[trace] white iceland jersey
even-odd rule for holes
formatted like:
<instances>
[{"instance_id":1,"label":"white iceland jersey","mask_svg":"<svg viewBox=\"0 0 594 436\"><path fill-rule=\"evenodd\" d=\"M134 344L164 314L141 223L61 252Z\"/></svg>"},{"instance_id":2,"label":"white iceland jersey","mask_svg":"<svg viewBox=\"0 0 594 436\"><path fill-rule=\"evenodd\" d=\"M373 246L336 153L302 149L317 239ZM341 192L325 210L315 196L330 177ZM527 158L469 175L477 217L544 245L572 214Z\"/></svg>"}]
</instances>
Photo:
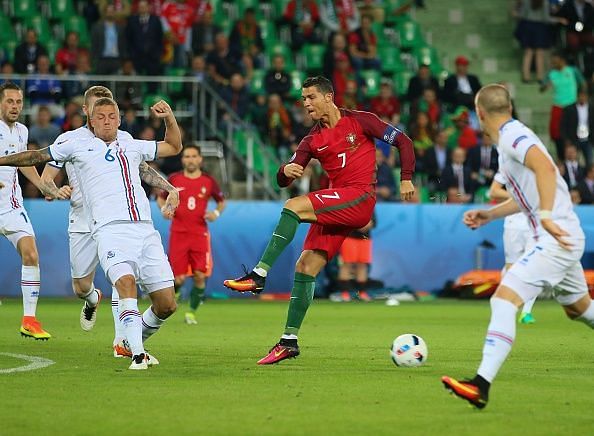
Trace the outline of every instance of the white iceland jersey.
<instances>
[{"instance_id":1,"label":"white iceland jersey","mask_svg":"<svg viewBox=\"0 0 594 436\"><path fill-rule=\"evenodd\" d=\"M151 161L156 158L157 148L157 142L130 139L126 140L117 140L108 145L99 138L95 137L91 139L77 140L68 140L54 143L49 148L50 155L56 162L71 162L76 175L86 211L90 214L89 224L92 232L110 222L121 221L152 221L149 201L142 187L139 172L139 166L142 161Z\"/></svg>"},{"instance_id":2,"label":"white iceland jersey","mask_svg":"<svg viewBox=\"0 0 594 436\"><path fill-rule=\"evenodd\" d=\"M68 232L86 233L90 232L89 221L84 206L78 180L72 164L70 163L50 162L51 165L57 168L65 168L68 177L69 185L72 189L70 202L69 223ZM83 144L83 140L89 140L95 137L93 133L89 130L86 125L74 130L65 132L58 136L54 142L57 143L68 140L80 140L79 143ZM118 130L117 136L118 140L132 139L132 136L127 132Z\"/></svg>"},{"instance_id":3,"label":"white iceland jersey","mask_svg":"<svg viewBox=\"0 0 594 436\"><path fill-rule=\"evenodd\" d=\"M530 232L527 218L523 211L515 214L505 217L504 222L504 229ZM499 170L494 176L494 180L498 183L505 186L508 191L512 188L507 187L508 183L506 179Z\"/></svg>"},{"instance_id":4,"label":"white iceland jersey","mask_svg":"<svg viewBox=\"0 0 594 436\"><path fill-rule=\"evenodd\" d=\"M498 145L499 157L499 170L505 178L507 188L510 193L528 219L528 224L535 238L548 234L540 225L540 221L538 217L539 203L539 196L534 173L524 165L525 158L529 149L534 146L540 148L547 156L555 166L556 188L555 200L551 218L573 236L579 237L583 235L578 218L574 211L567 185L561 176L545 147L533 131L517 120L512 119L501 126Z\"/></svg>"},{"instance_id":5,"label":"white iceland jersey","mask_svg":"<svg viewBox=\"0 0 594 436\"><path fill-rule=\"evenodd\" d=\"M23 206L23 201L21 189L18 180L17 167L0 167L0 181L4 186L0 191L0 214L4 214ZM27 150L28 136L28 129L21 123L15 122L11 129L4 121L0 120L0 156L4 156Z\"/></svg>"}]
</instances>

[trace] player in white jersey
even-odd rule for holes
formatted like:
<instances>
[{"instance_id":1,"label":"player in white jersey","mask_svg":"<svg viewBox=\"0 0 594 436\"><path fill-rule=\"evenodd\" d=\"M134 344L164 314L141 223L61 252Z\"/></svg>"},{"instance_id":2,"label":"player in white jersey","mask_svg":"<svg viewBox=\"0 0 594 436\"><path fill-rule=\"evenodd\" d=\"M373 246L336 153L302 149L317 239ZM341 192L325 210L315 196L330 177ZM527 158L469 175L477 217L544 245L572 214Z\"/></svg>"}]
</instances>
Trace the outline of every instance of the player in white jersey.
<instances>
[{"instance_id":1,"label":"player in white jersey","mask_svg":"<svg viewBox=\"0 0 594 436\"><path fill-rule=\"evenodd\" d=\"M119 295L119 315L125 335L133 355L130 369L145 369L157 361L146 353L143 342L155 333L176 308L173 284L173 276L158 233L153 227L149 201L141 186L139 168L141 162L178 154L182 148L180 131L172 111L168 104L162 100L152 107L154 115L165 120L165 141L117 140L117 130L120 124L120 115L116 102L109 98L99 98L93 106L90 121L96 137L91 139L56 142L46 149L20 153L0 159L0 166L5 165L25 166L52 161L72 163L79 184L93 237L97 244L100 263L111 283L117 288ZM138 282L149 294L152 304L141 316L138 310L136 286ZM172 215L179 202L178 192L174 189L166 200L165 211Z\"/></svg>"},{"instance_id":2,"label":"player in white jersey","mask_svg":"<svg viewBox=\"0 0 594 436\"><path fill-rule=\"evenodd\" d=\"M502 271L502 275L522 256L531 237L527 219L524 213L521 212L504 217L503 241L505 261L505 265ZM502 202L507 200L512 197L506 189L506 180L501 172L497 172L491 185L489 193L490 198L498 202ZM519 322L523 324L532 324L536 321L532 314L532 310L536 297L524 303L520 316Z\"/></svg>"},{"instance_id":3,"label":"player in white jersey","mask_svg":"<svg viewBox=\"0 0 594 436\"><path fill-rule=\"evenodd\" d=\"M85 301L80 314L80 325L83 330L88 331L92 329L96 320L97 307L101 297L101 291L95 288L93 283L96 267L99 262L96 243L92 237L83 203L82 195L73 165L69 163L64 164L51 161L45 168L41 177L43 184L50 188L55 187L54 180L63 166L67 173L70 186L72 190L70 200L69 224L68 228L72 283L75 294ZM119 318L118 308L119 300L117 289L113 286L112 293L112 309L115 331L113 345L114 357L132 357L130 350L125 344L123 331ZM169 192L175 189L171 184L147 164L143 162L140 167L140 176L143 181L152 186L158 187ZM97 85L91 87L85 92L83 110L88 119L92 107L96 100L102 97L113 98L112 93L107 87ZM57 143L72 139L78 140L91 139L95 137L91 126L88 124L73 131L63 133L54 141ZM118 130L117 135L118 140L133 139L128 132Z\"/></svg>"},{"instance_id":4,"label":"player in white jersey","mask_svg":"<svg viewBox=\"0 0 594 436\"><path fill-rule=\"evenodd\" d=\"M537 296L546 285L554 289L553 295L562 306L569 318L580 321L594 329L594 305L591 300L580 260L584 251L585 237L578 218L573 209L567 185L562 178L553 160L540 140L531 130L520 122L511 118L511 100L507 89L500 85L487 85L480 90L475 99L475 104L482 129L497 143L500 159L499 171L503 173L512 198L488 210L470 210L464 214L464 223L473 230L493 220L522 211L527 218L532 238L521 258L514 263L503 278L491 300L491 317L483 350L483 357L475 377L470 380L459 381L449 376L441 377L444 386L458 396L468 401L477 408L485 408L490 386L510 351L515 338L517 308L525 302Z\"/></svg>"},{"instance_id":5,"label":"player in white jersey","mask_svg":"<svg viewBox=\"0 0 594 436\"><path fill-rule=\"evenodd\" d=\"M36 317L36 310L40 287L40 274L37 249L35 241L35 235L30 220L24 207L21 189L18 180L17 168L13 167L0 168L0 234L4 235L14 246L22 259L21 280L21 286L24 312L20 329L21 335L39 340L47 340L52 336L43 329ZM21 89L13 83L5 83L0 86L0 156L7 156L27 150L28 136L28 129L22 124L17 121L23 109L23 94ZM40 188L40 177L35 167L28 167L19 169L34 185ZM58 198L58 192L52 193L44 192L49 198Z\"/></svg>"}]
</instances>

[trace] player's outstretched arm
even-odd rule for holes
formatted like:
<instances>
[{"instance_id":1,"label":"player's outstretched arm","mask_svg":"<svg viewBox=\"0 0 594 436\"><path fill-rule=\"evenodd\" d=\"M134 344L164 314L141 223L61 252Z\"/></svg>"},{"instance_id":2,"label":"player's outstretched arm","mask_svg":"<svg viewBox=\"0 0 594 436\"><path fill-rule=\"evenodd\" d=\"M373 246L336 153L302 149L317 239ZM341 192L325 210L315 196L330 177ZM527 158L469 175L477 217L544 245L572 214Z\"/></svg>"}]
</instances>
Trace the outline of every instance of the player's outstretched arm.
<instances>
[{"instance_id":1,"label":"player's outstretched arm","mask_svg":"<svg viewBox=\"0 0 594 436\"><path fill-rule=\"evenodd\" d=\"M54 181L55 178L62 169L58 168L46 164L42 173L40 184L38 187L47 200L51 200L55 199L66 200L70 198L72 191L71 187L67 185L58 188Z\"/></svg>"},{"instance_id":2,"label":"player's outstretched arm","mask_svg":"<svg viewBox=\"0 0 594 436\"><path fill-rule=\"evenodd\" d=\"M179 191L172 185L157 171L145 162L141 162L139 169L139 174L142 180L150 186L158 188L168 192L168 198L161 203L158 199L158 203L164 216L170 219L172 218L179 204Z\"/></svg>"},{"instance_id":3,"label":"player's outstretched arm","mask_svg":"<svg viewBox=\"0 0 594 436\"><path fill-rule=\"evenodd\" d=\"M493 181L490 187L489 193L489 197L493 200L498 201L496 202L501 202L510 198L510 194L504 187L504 185L496 181Z\"/></svg>"},{"instance_id":4,"label":"player's outstretched arm","mask_svg":"<svg viewBox=\"0 0 594 436\"><path fill-rule=\"evenodd\" d=\"M0 166L26 167L37 166L35 165L46 163L53 160L48 151L48 147L40 150L29 150L0 157Z\"/></svg>"},{"instance_id":5,"label":"player's outstretched arm","mask_svg":"<svg viewBox=\"0 0 594 436\"><path fill-rule=\"evenodd\" d=\"M164 140L157 143L157 157L165 157L177 155L181 152L183 145L182 147L181 133L175 117L171 108L165 101L161 100L151 107L153 115L164 120L166 129Z\"/></svg>"}]
</instances>

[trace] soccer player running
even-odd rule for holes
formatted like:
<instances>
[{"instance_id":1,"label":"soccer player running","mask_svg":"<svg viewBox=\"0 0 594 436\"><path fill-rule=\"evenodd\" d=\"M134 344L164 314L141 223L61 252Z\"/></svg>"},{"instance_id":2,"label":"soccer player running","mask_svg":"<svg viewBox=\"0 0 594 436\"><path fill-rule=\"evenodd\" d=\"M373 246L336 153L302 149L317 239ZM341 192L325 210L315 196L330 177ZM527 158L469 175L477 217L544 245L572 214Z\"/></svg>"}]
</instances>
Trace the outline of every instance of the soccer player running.
<instances>
[{"instance_id":1,"label":"soccer player running","mask_svg":"<svg viewBox=\"0 0 594 436\"><path fill-rule=\"evenodd\" d=\"M69 252L73 290L78 297L85 301L80 313L80 325L83 330L88 331L94 327L96 320L97 308L102 296L101 290L95 288L94 283L95 270L99 262L97 251L97 245L92 235L79 184L73 164L69 162L64 163L50 162L45 167L41 177L44 188L48 190L57 190L54 180L61 170L65 168L71 190L68 233L69 237ZM120 322L118 309L119 299L117 289L112 287L112 309L115 331L113 345L114 357L132 357L131 353L124 338L123 328ZM141 179L148 184L172 192L176 190L162 176L145 162L141 162L139 167ZM112 98L112 93L107 87L97 85L89 88L85 91L83 109L88 121L93 105L98 99L103 97ZM95 137L92 126L88 123L84 126L62 134L53 142L58 143L68 140L76 140L81 147L85 147L85 141ZM133 139L129 133L118 129L117 134L118 140L129 140Z\"/></svg>"},{"instance_id":2,"label":"soccer player running","mask_svg":"<svg viewBox=\"0 0 594 436\"><path fill-rule=\"evenodd\" d=\"M183 171L171 174L168 180L180 192L180 203L172 220L169 243L169 260L174 274L176 292L178 292L187 276L189 264L193 278L193 287L190 294L190 311L186 312L184 319L186 324L192 325L197 324L195 313L199 306L203 302L206 283L206 277L211 268L210 239L206 221L212 222L219 218L225 207L224 196L214 178L201 171L202 157L200 147L196 145L188 145L183 148L181 160ZM216 201L216 208L211 211L207 211L208 201L211 197ZM160 196L157 200L160 206L164 206L165 198ZM165 218L171 218L166 213Z\"/></svg>"},{"instance_id":3,"label":"soccer player running","mask_svg":"<svg viewBox=\"0 0 594 436\"><path fill-rule=\"evenodd\" d=\"M402 167L400 190L403 201L412 198L414 187L411 181L415 164L412 141L402 132L368 112L340 109L333 102L333 88L330 81L323 76L305 79L302 88L302 97L304 108L316 123L309 133L300 143L297 150L288 163L281 166L277 174L278 185L284 188L303 175L304 169L312 158L318 159L329 177L332 187L290 199L285 204L278 224L274 231L261 259L253 270L241 278L224 281L225 286L236 291L259 293L263 290L267 274L281 253L293 239L298 225L303 222L312 223L306 238L302 252L296 264L294 280L285 328L280 340L258 364L271 364L299 355L298 333L307 310L313 299L316 275L339 250L343 241L353 230L365 226L371 219L375 203L376 164L374 139L378 138L398 148Z\"/></svg>"},{"instance_id":4,"label":"soccer player running","mask_svg":"<svg viewBox=\"0 0 594 436\"><path fill-rule=\"evenodd\" d=\"M98 98L91 110L90 125L94 128L95 139L75 139L57 142L42 150L24 152L0 158L0 166L28 166L52 161L72 163L74 168L88 215L90 228L97 246L100 263L111 283L117 288L119 295L119 317L133 356L129 369L140 370L159 363L144 350L144 342L155 333L176 308L173 284L173 276L158 233L153 227L149 201L141 186L139 167L141 162L178 154L182 148L180 131L172 111L166 102L160 101L151 108L154 115L165 120L166 129L164 141L117 140L117 131L120 124L120 115L116 102L109 98ZM149 294L152 304L141 316L138 310L136 285L137 281ZM168 197L164 209L173 214L180 198L174 189Z\"/></svg>"},{"instance_id":5,"label":"soccer player running","mask_svg":"<svg viewBox=\"0 0 594 436\"><path fill-rule=\"evenodd\" d=\"M506 216L504 220L503 241L505 261L505 265L502 271L502 277L509 269L524 253L531 236L527 218L522 211L518 213ZM502 202L512 198L506 187L507 181L501 172L497 172L495 175L489 191L490 198L498 202ZM532 310L536 297L523 304L519 320L520 324L534 324L535 320L532 314Z\"/></svg>"},{"instance_id":6,"label":"soccer player running","mask_svg":"<svg viewBox=\"0 0 594 436\"><path fill-rule=\"evenodd\" d=\"M40 288L40 279L39 258L35 240L35 235L29 218L23 206L22 192L18 180L17 167L8 166L0 169L0 233L8 239L15 247L22 260L21 277L21 289L23 297L23 316L20 329L21 335L39 340L48 340L52 335L44 330L36 317L36 311ZM27 150L28 138L28 128L17 121L23 109L23 93L19 86L9 82L0 85L0 155L9 156ZM35 167L19 168L22 173L28 179L49 198L67 198L67 190L52 192L47 192L42 189L39 175Z\"/></svg>"},{"instance_id":7,"label":"soccer player running","mask_svg":"<svg viewBox=\"0 0 594 436\"><path fill-rule=\"evenodd\" d=\"M482 129L497 143L500 159L499 171L505 176L512 198L488 210L470 210L464 214L464 223L473 230L493 220L522 211L526 215L534 240L529 245L521 258L508 270L490 301L491 317L486 336L481 363L474 378L460 381L448 376L441 377L444 386L458 396L478 408L484 408L488 403L489 388L511 350L516 335L516 324L515 319L518 307L537 296L545 286L553 286L555 299L560 303L570 319L581 321L594 329L594 308L588 290L580 260L584 250L585 237L573 208L567 186L542 142L529 128L511 117L511 105L509 93L504 86L494 84L483 87L476 96L475 104Z\"/></svg>"}]
</instances>

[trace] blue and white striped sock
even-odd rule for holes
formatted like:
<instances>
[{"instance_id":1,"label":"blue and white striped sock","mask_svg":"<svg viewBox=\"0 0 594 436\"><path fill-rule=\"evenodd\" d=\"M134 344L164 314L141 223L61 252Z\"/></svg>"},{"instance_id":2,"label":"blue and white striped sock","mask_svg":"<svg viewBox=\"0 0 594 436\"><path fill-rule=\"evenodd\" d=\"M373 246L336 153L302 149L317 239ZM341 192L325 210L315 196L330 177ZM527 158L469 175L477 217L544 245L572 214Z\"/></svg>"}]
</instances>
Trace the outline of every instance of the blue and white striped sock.
<instances>
[{"instance_id":1,"label":"blue and white striped sock","mask_svg":"<svg viewBox=\"0 0 594 436\"><path fill-rule=\"evenodd\" d=\"M151 306L142 314L142 337L143 343L154 334L158 331L161 326L165 321L157 317L154 313Z\"/></svg>"}]
</instances>

